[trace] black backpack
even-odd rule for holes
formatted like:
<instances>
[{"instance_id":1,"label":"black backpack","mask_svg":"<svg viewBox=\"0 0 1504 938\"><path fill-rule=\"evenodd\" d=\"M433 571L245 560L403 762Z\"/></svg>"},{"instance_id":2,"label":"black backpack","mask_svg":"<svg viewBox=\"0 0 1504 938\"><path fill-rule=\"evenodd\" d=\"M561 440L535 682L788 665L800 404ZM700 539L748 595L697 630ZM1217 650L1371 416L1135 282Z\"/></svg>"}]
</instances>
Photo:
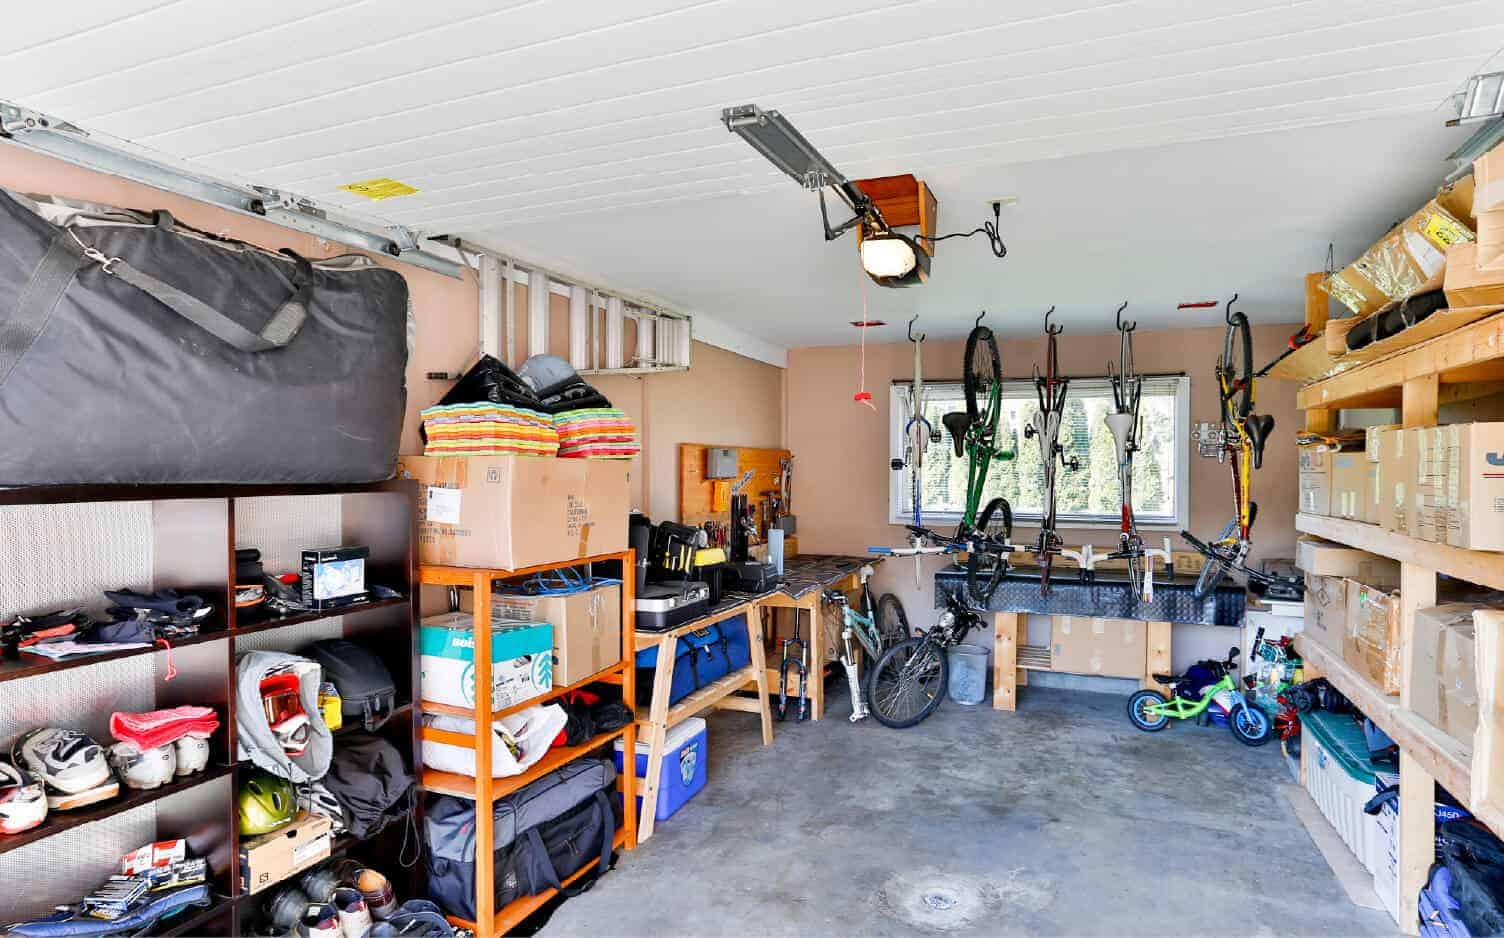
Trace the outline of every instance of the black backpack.
<instances>
[{"instance_id":1,"label":"black backpack","mask_svg":"<svg viewBox=\"0 0 1504 938\"><path fill-rule=\"evenodd\" d=\"M359 718L367 731L378 729L390 718L396 705L396 687L391 673L383 662L366 646L344 639L325 639L313 643L302 652L321 666L324 680L334 685L342 700L341 712L346 721Z\"/></svg>"}]
</instances>

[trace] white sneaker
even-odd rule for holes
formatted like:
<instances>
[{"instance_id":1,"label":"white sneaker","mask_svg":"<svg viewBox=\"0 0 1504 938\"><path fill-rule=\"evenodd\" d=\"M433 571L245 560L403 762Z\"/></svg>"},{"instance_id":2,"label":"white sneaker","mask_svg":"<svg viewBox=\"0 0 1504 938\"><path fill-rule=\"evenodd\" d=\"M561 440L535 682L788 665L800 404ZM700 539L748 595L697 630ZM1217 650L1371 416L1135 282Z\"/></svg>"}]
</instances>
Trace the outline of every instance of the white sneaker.
<instances>
[{"instance_id":1,"label":"white sneaker","mask_svg":"<svg viewBox=\"0 0 1504 938\"><path fill-rule=\"evenodd\" d=\"M334 891L332 901L338 912L339 925L344 938L365 938L372 927L372 917L360 889L342 886Z\"/></svg>"}]
</instances>

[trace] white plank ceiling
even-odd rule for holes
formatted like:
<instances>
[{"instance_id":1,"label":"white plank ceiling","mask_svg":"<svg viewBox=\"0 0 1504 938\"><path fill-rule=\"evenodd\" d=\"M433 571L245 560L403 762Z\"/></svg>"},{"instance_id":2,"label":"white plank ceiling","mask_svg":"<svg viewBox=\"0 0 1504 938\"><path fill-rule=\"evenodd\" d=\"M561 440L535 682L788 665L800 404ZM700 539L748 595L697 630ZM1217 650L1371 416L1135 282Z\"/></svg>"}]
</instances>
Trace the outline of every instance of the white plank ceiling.
<instances>
[{"instance_id":1,"label":"white plank ceiling","mask_svg":"<svg viewBox=\"0 0 1504 938\"><path fill-rule=\"evenodd\" d=\"M440 0L265 0L237 13L209 0L113 0L11 9L0 37L0 96L252 182L275 186L437 233L457 233L718 319L784 346L848 341L862 299L852 243L824 244L813 200L718 123L722 106L751 102L781 110L848 176L916 172L941 198L941 228L976 227L990 196L1019 195L1003 219L1011 256L998 263L976 241L942 245L930 284L906 291L866 291L875 314L923 313L933 335L958 334L981 305L1006 314L1004 329L1034 332L1036 308L1055 302L1075 329L1110 328L1111 306L1126 296L1145 325L1173 323L1175 301L1242 291L1256 321L1298 319L1301 272L1321 266L1328 240L1350 255L1434 188L1461 133L1442 129L1444 99L1504 45L1504 3L1403 0L1032 0L1029 4L954 0ZM337 190L339 185L385 175L419 188L419 193L372 204Z\"/></svg>"}]
</instances>

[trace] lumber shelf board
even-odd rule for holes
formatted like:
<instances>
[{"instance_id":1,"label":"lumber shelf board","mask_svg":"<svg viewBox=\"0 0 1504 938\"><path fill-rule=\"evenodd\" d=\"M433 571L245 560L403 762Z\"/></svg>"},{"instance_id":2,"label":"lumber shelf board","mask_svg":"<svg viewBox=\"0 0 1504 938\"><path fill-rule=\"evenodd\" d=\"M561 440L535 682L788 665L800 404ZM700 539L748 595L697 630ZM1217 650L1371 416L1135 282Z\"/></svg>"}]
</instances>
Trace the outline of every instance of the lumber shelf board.
<instances>
[{"instance_id":1,"label":"lumber shelf board","mask_svg":"<svg viewBox=\"0 0 1504 938\"><path fill-rule=\"evenodd\" d=\"M687 696L669 709L665 723L667 728L671 728L711 707L724 698L756 681L756 665L749 664L724 676ZM642 708L638 713L638 723L651 723L648 711Z\"/></svg>"},{"instance_id":2,"label":"lumber shelf board","mask_svg":"<svg viewBox=\"0 0 1504 938\"><path fill-rule=\"evenodd\" d=\"M1399 533L1387 531L1376 525L1324 516L1301 513L1296 515L1296 527L1299 532L1314 535L1402 562L1412 564L1468 582L1497 589L1504 589L1504 553L1469 550L1416 539Z\"/></svg>"},{"instance_id":3,"label":"lumber shelf board","mask_svg":"<svg viewBox=\"0 0 1504 938\"><path fill-rule=\"evenodd\" d=\"M1327 679L1420 765L1426 773L1467 807L1471 799L1471 752L1436 727L1402 706L1399 696L1386 696L1369 680L1357 672L1341 658L1340 654L1303 636L1297 636L1297 648L1302 658Z\"/></svg>"},{"instance_id":4,"label":"lumber shelf board","mask_svg":"<svg viewBox=\"0 0 1504 938\"><path fill-rule=\"evenodd\" d=\"M1441 335L1303 387L1296 396L1299 409L1393 406L1405 381L1436 375L1443 384L1504 380L1504 318L1504 314L1495 313Z\"/></svg>"},{"instance_id":5,"label":"lumber shelf board","mask_svg":"<svg viewBox=\"0 0 1504 938\"><path fill-rule=\"evenodd\" d=\"M690 621L667 630L657 632L640 630L635 631L635 644L638 651L657 646L666 637L677 638L743 614L751 614L758 603L754 600L747 600Z\"/></svg>"},{"instance_id":6,"label":"lumber shelf board","mask_svg":"<svg viewBox=\"0 0 1504 938\"><path fill-rule=\"evenodd\" d=\"M624 727L595 736L578 746L569 746L551 749L536 763L523 772L513 776L494 778L492 784L492 799L499 799L590 752L612 742L626 732ZM423 769L421 786L424 790L472 800L477 799L477 778L431 769Z\"/></svg>"}]
</instances>

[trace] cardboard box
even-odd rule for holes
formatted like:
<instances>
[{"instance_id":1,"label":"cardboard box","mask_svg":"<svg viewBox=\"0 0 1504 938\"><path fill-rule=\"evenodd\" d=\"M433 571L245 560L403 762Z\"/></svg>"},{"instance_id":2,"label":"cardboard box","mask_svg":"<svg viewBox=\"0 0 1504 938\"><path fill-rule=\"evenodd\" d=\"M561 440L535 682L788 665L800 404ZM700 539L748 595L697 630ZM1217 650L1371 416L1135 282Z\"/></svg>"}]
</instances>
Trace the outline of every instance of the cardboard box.
<instances>
[{"instance_id":1,"label":"cardboard box","mask_svg":"<svg viewBox=\"0 0 1504 938\"><path fill-rule=\"evenodd\" d=\"M1444 483L1446 511L1445 542L1453 546L1478 550L1504 550L1504 423L1472 423L1441 428L1445 438L1446 472Z\"/></svg>"},{"instance_id":2,"label":"cardboard box","mask_svg":"<svg viewBox=\"0 0 1504 938\"><path fill-rule=\"evenodd\" d=\"M1444 287L1449 308L1457 308L1504 305L1504 268L1492 267L1484 269L1478 266L1479 258L1478 247L1475 243L1456 244L1448 249L1448 260Z\"/></svg>"},{"instance_id":3,"label":"cardboard box","mask_svg":"<svg viewBox=\"0 0 1504 938\"><path fill-rule=\"evenodd\" d=\"M1308 573L1305 578L1304 613L1303 634L1331 651L1341 654L1346 631L1346 616L1347 606L1346 591L1347 581L1341 577L1313 575Z\"/></svg>"},{"instance_id":4,"label":"cardboard box","mask_svg":"<svg viewBox=\"0 0 1504 938\"><path fill-rule=\"evenodd\" d=\"M1401 655L1398 634L1399 623L1397 594L1350 579L1346 584L1347 613L1342 651L1344 660L1357 671L1366 677L1384 694L1399 695L1401 686Z\"/></svg>"},{"instance_id":5,"label":"cardboard box","mask_svg":"<svg viewBox=\"0 0 1504 938\"><path fill-rule=\"evenodd\" d=\"M1415 478L1409 518L1409 533L1416 539L1445 544L1447 536L1447 496L1448 454L1447 441L1444 429L1440 427L1416 428L1411 434L1415 444Z\"/></svg>"},{"instance_id":6,"label":"cardboard box","mask_svg":"<svg viewBox=\"0 0 1504 938\"><path fill-rule=\"evenodd\" d=\"M1335 299L1360 317L1369 315L1388 303L1441 285L1443 272L1449 267L1447 251L1451 246L1474 240L1474 233L1465 221L1460 220L1433 199L1418 211L1385 234L1356 261L1329 277L1321 286Z\"/></svg>"},{"instance_id":7,"label":"cardboard box","mask_svg":"<svg viewBox=\"0 0 1504 938\"><path fill-rule=\"evenodd\" d=\"M475 704L474 649L474 622L472 614L463 611L422 618L420 625L420 683L422 700L459 707L473 708ZM546 623L493 623L491 643L493 711L511 707L551 690L553 686L553 627Z\"/></svg>"},{"instance_id":8,"label":"cardboard box","mask_svg":"<svg viewBox=\"0 0 1504 938\"><path fill-rule=\"evenodd\" d=\"M1471 212L1475 216L1488 212L1504 209L1504 143L1496 146L1473 162L1473 193Z\"/></svg>"},{"instance_id":9,"label":"cardboard box","mask_svg":"<svg viewBox=\"0 0 1504 938\"><path fill-rule=\"evenodd\" d=\"M1397 429L1382 432L1381 437L1380 485L1379 524L1385 530L1409 535L1410 504L1414 491L1416 467L1416 447L1414 429Z\"/></svg>"},{"instance_id":10,"label":"cardboard box","mask_svg":"<svg viewBox=\"0 0 1504 938\"><path fill-rule=\"evenodd\" d=\"M1400 566L1398 561L1358 549L1345 546L1311 536L1302 536L1297 541L1296 561L1298 568L1306 574L1324 577L1350 578L1376 586L1399 586Z\"/></svg>"},{"instance_id":11,"label":"cardboard box","mask_svg":"<svg viewBox=\"0 0 1504 938\"><path fill-rule=\"evenodd\" d=\"M1417 610L1415 615L1410 680L1410 709L1453 738L1466 749L1471 749L1479 718L1477 681L1475 667L1475 634L1473 614L1480 606L1469 603L1453 603Z\"/></svg>"},{"instance_id":12,"label":"cardboard box","mask_svg":"<svg viewBox=\"0 0 1504 938\"><path fill-rule=\"evenodd\" d=\"M1504 208L1483 213L1478 219L1478 236L1476 262L1480 270L1493 271L1504 271Z\"/></svg>"},{"instance_id":13,"label":"cardboard box","mask_svg":"<svg viewBox=\"0 0 1504 938\"><path fill-rule=\"evenodd\" d=\"M1473 221L1476 214L1475 205L1477 198L1475 175L1468 175L1447 186L1441 187L1436 196L1437 203L1457 218L1468 223L1476 232L1476 226Z\"/></svg>"},{"instance_id":14,"label":"cardboard box","mask_svg":"<svg viewBox=\"0 0 1504 938\"><path fill-rule=\"evenodd\" d=\"M240 883L243 892L253 894L279 883L327 858L332 851L332 821L327 817L304 812L289 825L271 833L241 840L239 854Z\"/></svg>"},{"instance_id":15,"label":"cardboard box","mask_svg":"<svg viewBox=\"0 0 1504 938\"><path fill-rule=\"evenodd\" d=\"M1378 464L1381 460L1381 445L1382 433L1402 428L1399 424L1383 424L1365 428L1365 455L1368 460Z\"/></svg>"},{"instance_id":16,"label":"cardboard box","mask_svg":"<svg viewBox=\"0 0 1504 938\"><path fill-rule=\"evenodd\" d=\"M553 656L553 683L563 687L579 682L620 661L622 655L621 632L621 586L612 584L564 596L525 596L505 594L492 594L493 620L515 622L546 622L552 626Z\"/></svg>"},{"instance_id":17,"label":"cardboard box","mask_svg":"<svg viewBox=\"0 0 1504 938\"><path fill-rule=\"evenodd\" d=\"M1366 523L1378 525L1381 517L1380 506L1382 487L1381 464L1376 461L1365 461L1365 484L1363 514L1362 520Z\"/></svg>"},{"instance_id":18,"label":"cardboard box","mask_svg":"<svg viewBox=\"0 0 1504 938\"><path fill-rule=\"evenodd\" d=\"M628 464L617 460L555 459L507 455L479 457L398 457L398 476L419 481L419 555L422 563L512 569L563 562L592 555L624 551L627 547L627 524L630 507Z\"/></svg>"},{"instance_id":19,"label":"cardboard box","mask_svg":"<svg viewBox=\"0 0 1504 938\"><path fill-rule=\"evenodd\" d=\"M1368 463L1364 453L1355 451L1330 453L1331 474L1331 515L1352 520L1364 520L1367 512L1369 481L1367 469Z\"/></svg>"},{"instance_id":20,"label":"cardboard box","mask_svg":"<svg viewBox=\"0 0 1504 938\"><path fill-rule=\"evenodd\" d=\"M1147 624L1137 620L1060 616L1054 616L1052 623L1051 652L1051 670L1069 673L1137 678L1143 676L1147 653Z\"/></svg>"},{"instance_id":21,"label":"cardboard box","mask_svg":"<svg viewBox=\"0 0 1504 938\"><path fill-rule=\"evenodd\" d=\"M1304 513L1318 515L1330 515L1332 507L1331 461L1326 450L1311 446L1299 448L1298 501L1298 510Z\"/></svg>"}]
</instances>

